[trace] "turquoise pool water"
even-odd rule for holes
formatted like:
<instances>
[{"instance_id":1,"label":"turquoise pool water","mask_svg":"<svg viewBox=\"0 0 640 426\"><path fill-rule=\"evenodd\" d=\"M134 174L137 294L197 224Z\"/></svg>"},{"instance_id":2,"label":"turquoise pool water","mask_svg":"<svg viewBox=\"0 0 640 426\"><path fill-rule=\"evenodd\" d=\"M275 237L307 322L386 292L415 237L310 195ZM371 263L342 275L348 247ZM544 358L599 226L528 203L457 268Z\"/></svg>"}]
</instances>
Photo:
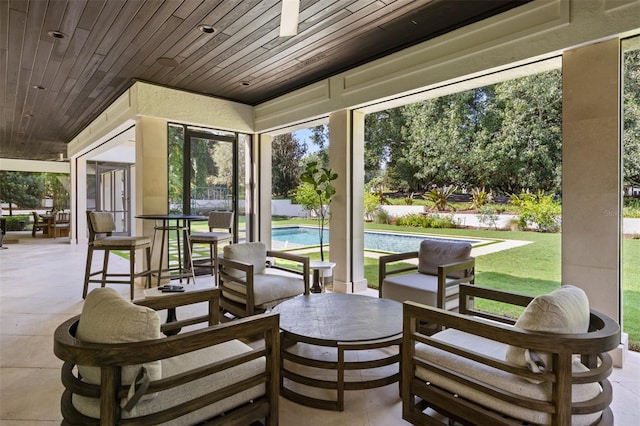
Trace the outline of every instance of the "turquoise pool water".
<instances>
[{"instance_id":1,"label":"turquoise pool water","mask_svg":"<svg viewBox=\"0 0 640 426\"><path fill-rule=\"evenodd\" d=\"M426 239L431 239L439 241L454 241L467 242L473 245L482 244L488 242L483 240L476 240L417 235L401 234L385 232L364 231L364 243L365 249L369 250L400 253L403 252L418 251L420 242ZM317 228L309 227L293 227L272 228L272 241L282 243L285 248L295 248L299 247L319 245L319 233ZM329 241L329 232L325 228L323 240L326 245Z\"/></svg>"}]
</instances>

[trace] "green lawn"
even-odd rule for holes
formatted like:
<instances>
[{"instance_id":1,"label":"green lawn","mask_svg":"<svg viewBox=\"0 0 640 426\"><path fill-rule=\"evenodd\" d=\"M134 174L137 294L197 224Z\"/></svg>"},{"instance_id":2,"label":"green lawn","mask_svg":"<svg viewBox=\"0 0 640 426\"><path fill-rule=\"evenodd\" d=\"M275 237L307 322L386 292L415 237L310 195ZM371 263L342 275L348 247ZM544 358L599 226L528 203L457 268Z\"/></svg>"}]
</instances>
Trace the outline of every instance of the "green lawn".
<instances>
[{"instance_id":1,"label":"green lawn","mask_svg":"<svg viewBox=\"0 0 640 426\"><path fill-rule=\"evenodd\" d=\"M535 295L547 293L560 286L561 274L561 234L514 231L502 231L459 229L429 229L424 231L429 234L440 235L463 236L501 240L507 239L533 241L531 244L477 257L476 262L476 285ZM640 261L640 239L625 239L623 245L624 266L623 273L623 305L624 329L629 335L631 348L640 352ZM371 288L378 288L378 259L365 257L365 276ZM477 307L517 317L520 311L516 309L504 310L502 306L479 300ZM420 229L391 225L367 224L366 229L410 232L415 233ZM274 226L294 225L298 224L315 225L315 220L274 220Z\"/></svg>"}]
</instances>

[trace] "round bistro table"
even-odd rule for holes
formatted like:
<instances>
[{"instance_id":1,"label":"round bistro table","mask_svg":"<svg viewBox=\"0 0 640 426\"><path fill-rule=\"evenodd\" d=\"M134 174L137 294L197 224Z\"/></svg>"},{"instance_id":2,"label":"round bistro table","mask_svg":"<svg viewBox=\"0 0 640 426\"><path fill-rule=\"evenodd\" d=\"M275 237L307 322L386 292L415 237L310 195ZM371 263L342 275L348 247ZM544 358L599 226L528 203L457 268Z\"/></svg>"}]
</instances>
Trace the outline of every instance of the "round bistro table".
<instances>
[{"instance_id":1,"label":"round bistro table","mask_svg":"<svg viewBox=\"0 0 640 426\"><path fill-rule=\"evenodd\" d=\"M161 235L159 262L157 270L151 270L157 274L157 285L160 286L162 279L178 279L182 284L182 279L186 277L188 282L191 277L195 283L195 276L194 269L191 265L191 254L189 248L188 240L190 232L190 223L193 221L203 221L208 220L207 216L187 214L145 214L135 216L136 219L151 220L155 221L151 252L153 257L156 239L156 233L160 231ZM165 261L165 246L168 245L171 231L175 231L176 235L177 251L178 260L177 266L171 267L169 257L169 251L167 247L167 257ZM167 261L167 268L163 268L163 263ZM177 271L177 274L172 274L173 271ZM184 244L184 249L180 246ZM181 245L181 238L183 241Z\"/></svg>"},{"instance_id":2,"label":"round bistro table","mask_svg":"<svg viewBox=\"0 0 640 426\"><path fill-rule=\"evenodd\" d=\"M402 334L402 304L392 300L359 295L335 293L323 293L297 297L284 302L275 307L272 311L280 314L280 327L282 335L281 350L281 372L280 387L281 395L294 402L316 408L340 411L344 411L344 391L368 389L387 385L400 380L400 369ZM345 370L367 370L386 366L398 363L398 369L393 369L392 374L372 380L353 380L345 381ZM295 383L314 388L336 390L336 400L322 399L303 394L293 389ZM398 351L378 351L380 357L372 359L369 354L364 361L345 361L345 351L361 351L391 347L397 345ZM327 353L326 349L318 351L295 350L297 342L316 346L337 348L337 356L331 360L312 358L313 353ZM310 375L304 375L300 371L308 371L309 367L326 377L322 370L334 370L337 378L335 381L315 378Z\"/></svg>"}]
</instances>

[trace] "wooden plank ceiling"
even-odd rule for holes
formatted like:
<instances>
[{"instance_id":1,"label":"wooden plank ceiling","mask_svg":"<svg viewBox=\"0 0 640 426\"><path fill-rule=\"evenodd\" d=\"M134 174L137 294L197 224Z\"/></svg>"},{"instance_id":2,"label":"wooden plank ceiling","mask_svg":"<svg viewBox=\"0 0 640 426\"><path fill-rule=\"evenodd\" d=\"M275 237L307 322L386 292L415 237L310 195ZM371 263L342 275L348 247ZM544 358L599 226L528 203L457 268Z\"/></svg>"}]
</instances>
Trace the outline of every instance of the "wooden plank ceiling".
<instances>
[{"instance_id":1,"label":"wooden plank ceiling","mask_svg":"<svg viewBox=\"0 0 640 426\"><path fill-rule=\"evenodd\" d=\"M136 80L144 81L255 105L303 86L525 3L530 0L301 0L298 35L291 37L279 37L281 0L0 0L0 158L51 160L67 150L65 144L81 131Z\"/></svg>"}]
</instances>

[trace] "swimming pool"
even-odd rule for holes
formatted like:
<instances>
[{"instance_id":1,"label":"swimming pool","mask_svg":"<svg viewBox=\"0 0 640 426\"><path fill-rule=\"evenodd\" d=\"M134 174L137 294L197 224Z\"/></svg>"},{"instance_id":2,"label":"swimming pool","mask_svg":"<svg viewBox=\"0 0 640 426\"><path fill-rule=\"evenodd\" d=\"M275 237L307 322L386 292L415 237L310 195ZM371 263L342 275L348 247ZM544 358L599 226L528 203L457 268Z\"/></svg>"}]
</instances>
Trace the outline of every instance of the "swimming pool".
<instances>
[{"instance_id":1,"label":"swimming pool","mask_svg":"<svg viewBox=\"0 0 640 426\"><path fill-rule=\"evenodd\" d=\"M430 236L371 231L364 231L364 245L366 250L401 253L402 252L418 251L420 242L426 239L431 239L439 241L450 241L467 242L474 246L489 242L485 240L464 239ZM272 239L275 249L287 249L309 246L319 245L319 233L317 228L299 226L272 228ZM322 241L326 244L329 242L329 232L325 229Z\"/></svg>"}]
</instances>

